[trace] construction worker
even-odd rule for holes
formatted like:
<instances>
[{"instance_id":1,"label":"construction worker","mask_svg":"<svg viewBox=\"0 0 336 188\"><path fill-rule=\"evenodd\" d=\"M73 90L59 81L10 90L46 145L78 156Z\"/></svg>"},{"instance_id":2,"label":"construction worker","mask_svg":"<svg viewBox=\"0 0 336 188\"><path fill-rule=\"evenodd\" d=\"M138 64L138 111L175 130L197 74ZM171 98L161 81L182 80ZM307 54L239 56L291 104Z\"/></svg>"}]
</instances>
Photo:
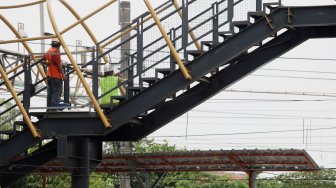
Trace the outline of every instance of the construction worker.
<instances>
[{"instance_id":1,"label":"construction worker","mask_svg":"<svg viewBox=\"0 0 336 188\"><path fill-rule=\"evenodd\" d=\"M99 83L101 91L101 95L106 94L106 95L101 98L101 104L104 105L110 105L111 103L111 96L119 96L119 93L117 88L115 87L119 86L117 85L122 82L122 78L118 77L115 70L113 70L113 66L110 64L106 64L104 67L104 74L102 78L101 77ZM123 87L121 87L123 86L119 87L120 91L123 96L125 95L125 91ZM119 103L119 101L117 100L113 100L112 103L114 105L118 105ZM112 88L116 88L113 91L109 92Z\"/></svg>"},{"instance_id":2,"label":"construction worker","mask_svg":"<svg viewBox=\"0 0 336 188\"><path fill-rule=\"evenodd\" d=\"M59 107L60 105L60 96L61 98L63 80L66 80L66 77L63 71L62 66L61 60L60 49L61 44L59 40L57 39L53 39L51 43L51 48L45 53L43 59L44 57L45 62L48 66L47 71L47 103L47 107ZM58 111L60 110L54 109L49 109L46 111Z\"/></svg>"}]
</instances>

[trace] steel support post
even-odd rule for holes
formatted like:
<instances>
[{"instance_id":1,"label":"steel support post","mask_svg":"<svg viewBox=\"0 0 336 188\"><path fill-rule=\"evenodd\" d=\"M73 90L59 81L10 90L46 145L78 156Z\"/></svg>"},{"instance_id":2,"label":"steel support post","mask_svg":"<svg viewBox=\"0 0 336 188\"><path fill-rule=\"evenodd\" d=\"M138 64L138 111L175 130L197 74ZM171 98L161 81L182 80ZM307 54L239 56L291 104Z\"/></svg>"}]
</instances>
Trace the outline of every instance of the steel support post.
<instances>
[{"instance_id":1,"label":"steel support post","mask_svg":"<svg viewBox=\"0 0 336 188\"><path fill-rule=\"evenodd\" d=\"M24 56L24 84L23 101L23 105L28 114L29 113L31 92L31 84L32 82L31 77L30 62L30 58L28 56Z\"/></svg>"},{"instance_id":2,"label":"steel support post","mask_svg":"<svg viewBox=\"0 0 336 188\"><path fill-rule=\"evenodd\" d=\"M218 24L219 26L218 20L218 16L214 16L212 20L213 31L212 34L213 42L213 46L217 46L219 43L219 31ZM215 4L212 4L213 15L216 15L218 12L218 3L213 3Z\"/></svg>"},{"instance_id":3,"label":"steel support post","mask_svg":"<svg viewBox=\"0 0 336 188\"><path fill-rule=\"evenodd\" d=\"M257 188L257 182L256 178L257 176L257 172L255 171L251 171L247 172L247 173L249 177L249 188Z\"/></svg>"},{"instance_id":4,"label":"steel support post","mask_svg":"<svg viewBox=\"0 0 336 188\"><path fill-rule=\"evenodd\" d=\"M227 20L229 21L230 27L229 25L230 29L230 32L234 33L234 27L232 23L233 22L234 12L234 0L228 0L228 4L227 5L228 9L227 13L228 11L228 16Z\"/></svg>"},{"instance_id":5,"label":"steel support post","mask_svg":"<svg viewBox=\"0 0 336 188\"><path fill-rule=\"evenodd\" d=\"M75 188L79 187L82 188L89 188L89 180L90 174L101 161L102 159L102 142L95 141L91 139L87 138L76 138L63 136L59 136L57 142L57 155L58 159L62 162L64 166L68 167L71 173L72 181L72 187Z\"/></svg>"},{"instance_id":6,"label":"steel support post","mask_svg":"<svg viewBox=\"0 0 336 188\"><path fill-rule=\"evenodd\" d=\"M137 73L136 73L139 77L139 87L142 87L142 76L143 62L144 64L143 57L143 17L140 17L137 22L138 25L137 30L137 63ZM131 97L133 96L133 93L128 93L132 96L128 96Z\"/></svg>"},{"instance_id":7,"label":"steel support post","mask_svg":"<svg viewBox=\"0 0 336 188\"><path fill-rule=\"evenodd\" d=\"M182 41L183 53L183 57L185 61L188 61L188 52L187 54L188 38L189 29L188 18L188 3L185 3L184 0L182 0Z\"/></svg>"},{"instance_id":8,"label":"steel support post","mask_svg":"<svg viewBox=\"0 0 336 188\"><path fill-rule=\"evenodd\" d=\"M68 64L65 68L65 73L67 78L68 79L64 80L64 86L63 90L64 98L64 103L68 103L69 105L70 101L70 98L69 100L70 96L70 75L68 74L70 70L70 68Z\"/></svg>"},{"instance_id":9,"label":"steel support post","mask_svg":"<svg viewBox=\"0 0 336 188\"><path fill-rule=\"evenodd\" d=\"M262 0L256 0L256 11L262 11Z\"/></svg>"},{"instance_id":10,"label":"steel support post","mask_svg":"<svg viewBox=\"0 0 336 188\"><path fill-rule=\"evenodd\" d=\"M91 53L93 54L92 69L92 90L95 97L96 98L98 98L98 77L99 67L101 59L97 57L99 57L99 44L98 44L95 52L97 53Z\"/></svg>"},{"instance_id":11,"label":"steel support post","mask_svg":"<svg viewBox=\"0 0 336 188\"><path fill-rule=\"evenodd\" d=\"M173 27L173 29L171 29L169 33L170 39L175 47L176 43L175 39L176 35L176 31ZM174 59L171 55L170 60L170 72L172 72L176 70L176 62L175 64Z\"/></svg>"}]
</instances>

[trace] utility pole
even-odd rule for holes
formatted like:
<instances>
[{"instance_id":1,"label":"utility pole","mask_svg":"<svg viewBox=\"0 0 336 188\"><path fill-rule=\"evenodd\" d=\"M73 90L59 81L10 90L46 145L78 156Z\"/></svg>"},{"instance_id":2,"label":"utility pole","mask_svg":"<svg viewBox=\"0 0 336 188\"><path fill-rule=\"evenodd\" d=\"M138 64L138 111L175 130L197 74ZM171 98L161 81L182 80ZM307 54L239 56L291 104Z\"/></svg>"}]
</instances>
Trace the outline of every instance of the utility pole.
<instances>
[{"instance_id":1,"label":"utility pole","mask_svg":"<svg viewBox=\"0 0 336 188\"><path fill-rule=\"evenodd\" d=\"M41 3L40 6L40 35L43 36L45 35L45 31L44 16L44 3ZM43 38L41 41L41 53L44 53L45 51L45 41Z\"/></svg>"},{"instance_id":2,"label":"utility pole","mask_svg":"<svg viewBox=\"0 0 336 188\"><path fill-rule=\"evenodd\" d=\"M126 28L130 23L130 2L128 1L121 1L119 7L119 22L121 29ZM121 46L121 70L129 66L130 43L129 41L122 45ZM121 39L121 43L125 42L126 41L130 38L130 32L128 32L128 33L122 36ZM121 77L125 79L128 79L128 72L125 72L121 74Z\"/></svg>"},{"instance_id":3,"label":"utility pole","mask_svg":"<svg viewBox=\"0 0 336 188\"><path fill-rule=\"evenodd\" d=\"M119 3L119 22L121 29L127 29L127 27L130 23L130 2L128 1L122 1L120 2ZM121 57L120 66L121 70L122 70L129 66L130 42L126 42L130 37L130 33L127 33L121 37L121 43L123 43L124 42L126 43L121 45ZM131 184L130 178L131 176L126 174L121 174L120 178L121 178L120 184L120 188L131 188L130 182ZM120 149L120 153L131 153L132 151L132 146L131 142L119 142ZM122 72L120 76L124 79L128 79L128 72Z\"/></svg>"}]
</instances>

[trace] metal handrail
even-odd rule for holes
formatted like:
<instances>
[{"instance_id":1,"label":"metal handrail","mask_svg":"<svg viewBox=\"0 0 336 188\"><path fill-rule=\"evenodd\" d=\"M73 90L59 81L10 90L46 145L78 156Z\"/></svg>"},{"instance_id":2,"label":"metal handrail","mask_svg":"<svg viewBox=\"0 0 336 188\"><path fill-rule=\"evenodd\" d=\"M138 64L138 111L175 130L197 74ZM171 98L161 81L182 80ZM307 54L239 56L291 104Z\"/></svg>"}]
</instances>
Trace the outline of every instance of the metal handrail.
<instances>
[{"instance_id":1,"label":"metal handrail","mask_svg":"<svg viewBox=\"0 0 336 188\"><path fill-rule=\"evenodd\" d=\"M226 8L222 9L224 10L220 10L208 18L195 26L189 29L189 32L193 31L207 23L211 20L229 10ZM120 85L125 84L131 82L131 80L139 76L150 69L154 67L160 63L172 56L168 55L163 58L150 66L142 70L142 72L136 74L131 76L129 81L125 81L122 83L120 83ZM225 22L221 23L218 24L217 28L213 28L195 39L199 40L207 36L216 29L230 23L230 20L226 20ZM144 61L167 46L168 45L164 45L157 48L150 53L141 59ZM209 8L208 8L192 18L188 19L188 23L194 20L213 9L213 5ZM181 6L180 8L168 14L160 19L161 22L177 12L183 8ZM160 37L143 47L143 51L144 50L159 41L164 37ZM135 62L130 65L122 70L120 72L124 72L135 66L138 63L142 63L140 62ZM177 52L180 52L184 48L190 46L195 40L190 41L192 42L187 43L187 45L177 49ZM156 24L152 24L142 29L142 33L146 31L155 25ZM233 6L235 6L240 3L244 1L245 0L239 0L234 2L233 1ZM109 50L108 53L109 53L114 50L121 46L121 45L125 43L119 43L113 50ZM220 1L213 3L218 5L227 1L228 0L222 0ZM182 38L182 36L177 36L171 41L177 41L177 40ZM134 57L137 55L137 52L135 52L129 56ZM182 25L181 25L174 29L176 30L182 28ZM133 39L138 35L136 34L135 34L130 37ZM149 14L143 14L145 15L141 15L138 19L142 16L147 15ZM196 0L191 1L195 3ZM135 22L134 20L133 23ZM128 42L131 40L127 41ZM111 91L113 90L112 88Z\"/></svg>"}]
</instances>

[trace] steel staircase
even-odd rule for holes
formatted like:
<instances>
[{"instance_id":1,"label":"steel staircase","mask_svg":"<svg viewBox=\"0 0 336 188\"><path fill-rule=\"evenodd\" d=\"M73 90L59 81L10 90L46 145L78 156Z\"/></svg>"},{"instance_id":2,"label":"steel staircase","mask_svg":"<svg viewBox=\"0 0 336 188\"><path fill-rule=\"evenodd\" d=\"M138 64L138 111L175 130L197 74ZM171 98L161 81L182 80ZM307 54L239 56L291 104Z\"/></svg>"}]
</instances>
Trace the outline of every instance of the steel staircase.
<instances>
[{"instance_id":1,"label":"steel staircase","mask_svg":"<svg viewBox=\"0 0 336 188\"><path fill-rule=\"evenodd\" d=\"M137 25L132 32L136 32L127 40L116 44L102 55L95 50L95 56L86 66L97 71L103 57L116 52L123 44L136 40L137 50L128 57L132 65L120 71L128 74L128 79L118 86L124 85L128 94L124 97L116 97L121 103L117 106L110 105L104 108L105 114L111 122L112 128L105 128L96 112L65 112L55 113L33 112L29 114L39 120L34 124L41 131L41 138L33 138L28 129L22 128L0 132L10 137L0 142L0 185L5 187L23 176L21 172L28 173L33 171L47 162L68 153L67 146L74 147L70 141L79 138L89 139L88 143L98 148L102 141L136 141L146 136L165 125L189 110L205 101L227 87L233 84L262 66L311 38L321 38L336 37L336 6L302 7L281 7L278 2L261 4L258 0L256 7L245 12L248 20L235 20L235 7L245 1L217 0L193 17L182 16L180 25L170 28L168 33L178 52L183 59L184 64L192 76L192 80L186 80L175 64L175 61L167 51L161 51L167 48L166 43L153 50L148 50L163 38L161 37L148 42L144 41L144 35L147 31L156 27L155 23L147 24L143 22L149 14L148 12L133 20L132 24ZM185 15L188 15L188 9L198 0L190 0L179 8L168 13L162 17L161 21L171 18L180 11ZM194 48L195 41L190 41L188 34L200 27L207 27L211 24L211 29L201 34L197 39L201 45L201 49ZM46 139L51 139L49 143L26 155L28 149L39 144ZM93 92L99 99L98 92L98 79L95 72L93 76ZM98 45L102 45L124 31L120 30L103 41ZM191 28L187 28L193 21L203 16L208 15ZM167 1L160 6L156 10L172 6L171 1ZM19 121L14 125L25 127L25 122ZM15 168L23 164L29 164L27 168ZM145 66L154 57L154 62ZM156 59L155 54L161 57ZM95 160L101 159L96 156ZM68 73L72 74L70 68Z\"/></svg>"}]
</instances>

